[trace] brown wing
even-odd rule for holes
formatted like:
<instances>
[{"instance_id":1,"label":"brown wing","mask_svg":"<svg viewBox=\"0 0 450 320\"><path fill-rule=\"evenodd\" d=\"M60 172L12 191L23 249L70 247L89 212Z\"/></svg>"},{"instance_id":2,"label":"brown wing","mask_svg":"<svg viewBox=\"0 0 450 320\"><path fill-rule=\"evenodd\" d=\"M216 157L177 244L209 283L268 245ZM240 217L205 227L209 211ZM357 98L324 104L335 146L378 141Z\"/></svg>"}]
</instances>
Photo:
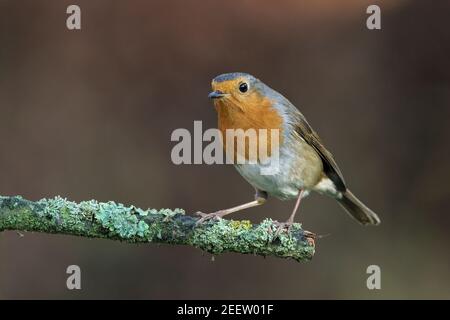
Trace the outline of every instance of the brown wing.
<instances>
[{"instance_id":1,"label":"brown wing","mask_svg":"<svg viewBox=\"0 0 450 320\"><path fill-rule=\"evenodd\" d=\"M319 155L321 157L324 169L324 173L333 181L337 189L343 193L346 189L346 185L344 179L340 170L338 166L331 153L325 148L317 134L311 127L304 116L293 106L297 112L295 112L295 120L293 124L295 132L302 138L310 145L314 148Z\"/></svg>"}]
</instances>

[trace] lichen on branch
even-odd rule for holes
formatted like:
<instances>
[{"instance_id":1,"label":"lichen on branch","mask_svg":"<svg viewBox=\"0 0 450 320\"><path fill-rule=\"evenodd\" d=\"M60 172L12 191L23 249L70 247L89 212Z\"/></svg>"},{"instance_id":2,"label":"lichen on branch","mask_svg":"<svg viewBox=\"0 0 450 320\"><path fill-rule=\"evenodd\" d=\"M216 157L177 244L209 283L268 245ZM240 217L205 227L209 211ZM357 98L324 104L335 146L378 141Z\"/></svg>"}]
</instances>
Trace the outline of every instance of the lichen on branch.
<instances>
[{"instance_id":1,"label":"lichen on branch","mask_svg":"<svg viewBox=\"0 0 450 320\"><path fill-rule=\"evenodd\" d=\"M229 252L286 258L290 258L299 261L311 259L315 251L314 242L302 228L300 224L295 224L289 232L276 233L277 225L270 219L266 219L259 224L254 225L248 221L237 221L221 219L207 222L200 225L196 225L198 218L187 214L181 209L149 209L145 210L135 207L113 202L99 202L95 200L85 201L78 203L72 202L58 196L52 199L42 199L35 202L27 200L19 196L8 197L0 196L0 232L6 230L31 231L62 234L124 241L132 243L158 243L188 245L193 246L214 254Z\"/></svg>"}]
</instances>

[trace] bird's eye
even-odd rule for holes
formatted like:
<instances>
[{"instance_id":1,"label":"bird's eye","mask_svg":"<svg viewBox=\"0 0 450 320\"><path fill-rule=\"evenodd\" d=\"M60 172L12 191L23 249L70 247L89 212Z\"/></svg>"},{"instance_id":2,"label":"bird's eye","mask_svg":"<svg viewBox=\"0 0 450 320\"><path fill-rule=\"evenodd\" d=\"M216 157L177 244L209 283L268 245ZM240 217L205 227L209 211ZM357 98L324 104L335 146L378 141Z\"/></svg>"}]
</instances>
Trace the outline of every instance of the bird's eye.
<instances>
[{"instance_id":1,"label":"bird's eye","mask_svg":"<svg viewBox=\"0 0 450 320\"><path fill-rule=\"evenodd\" d=\"M248 84L244 82L243 82L241 83L240 83L239 87L239 91L243 93L247 92L248 90Z\"/></svg>"}]
</instances>

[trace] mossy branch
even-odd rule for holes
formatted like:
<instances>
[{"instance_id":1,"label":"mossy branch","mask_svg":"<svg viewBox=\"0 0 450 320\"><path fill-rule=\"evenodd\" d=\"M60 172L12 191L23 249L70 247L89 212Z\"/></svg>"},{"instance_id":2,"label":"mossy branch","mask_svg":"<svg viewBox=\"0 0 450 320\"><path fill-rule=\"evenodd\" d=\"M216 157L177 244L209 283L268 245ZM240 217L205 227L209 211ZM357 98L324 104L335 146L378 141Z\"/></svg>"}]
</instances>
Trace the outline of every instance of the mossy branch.
<instances>
[{"instance_id":1,"label":"mossy branch","mask_svg":"<svg viewBox=\"0 0 450 320\"><path fill-rule=\"evenodd\" d=\"M102 203L94 200L77 203L58 197L51 199L43 199L35 202L24 199L20 196L8 197L0 196L0 232L6 230L31 231L74 235L78 236L119 240L134 243L157 243L190 245L214 254L219 254L225 252L232 252L289 258L299 261L311 259L314 253L314 241L308 237L308 232L302 230L300 224L295 224L289 232L283 232L276 236L276 226L271 219L267 219L257 225L253 225L248 221L236 221L220 219L196 226L197 217L186 215L182 209L171 210L167 209L156 210L152 209L145 210L112 202Z\"/></svg>"}]
</instances>

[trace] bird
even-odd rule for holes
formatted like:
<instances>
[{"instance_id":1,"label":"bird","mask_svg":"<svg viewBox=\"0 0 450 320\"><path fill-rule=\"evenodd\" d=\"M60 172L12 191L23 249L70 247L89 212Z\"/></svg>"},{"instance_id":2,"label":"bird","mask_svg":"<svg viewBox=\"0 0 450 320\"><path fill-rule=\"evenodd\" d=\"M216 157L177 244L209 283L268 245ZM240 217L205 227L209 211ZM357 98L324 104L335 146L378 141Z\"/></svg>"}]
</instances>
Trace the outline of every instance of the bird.
<instances>
[{"instance_id":1,"label":"bird","mask_svg":"<svg viewBox=\"0 0 450 320\"><path fill-rule=\"evenodd\" d=\"M310 125L304 116L289 100L254 76L241 72L220 74L211 81L212 92L207 96L212 100L218 116L218 128L224 138L227 130L241 130L255 129L278 130L278 138L275 142L278 152L278 160L279 170L273 174L261 175L262 159L259 158L251 163L234 163L235 168L249 184L253 186L256 192L254 200L244 204L211 213L196 212L200 217L197 223L201 224L211 219L220 218L232 213L264 204L270 196L283 200L296 200L295 206L286 222L278 223L280 229L290 230L302 199L314 192L333 198L342 206L349 215L362 225L378 225L380 221L379 217L353 194L348 187L340 170L332 154L326 148L317 134ZM264 139L258 136L258 143L266 143L269 150L272 140L266 135ZM227 148L228 140L222 139L227 156L231 148ZM248 147L246 143L243 157L249 158ZM274 155L268 152L267 160Z\"/></svg>"}]
</instances>

